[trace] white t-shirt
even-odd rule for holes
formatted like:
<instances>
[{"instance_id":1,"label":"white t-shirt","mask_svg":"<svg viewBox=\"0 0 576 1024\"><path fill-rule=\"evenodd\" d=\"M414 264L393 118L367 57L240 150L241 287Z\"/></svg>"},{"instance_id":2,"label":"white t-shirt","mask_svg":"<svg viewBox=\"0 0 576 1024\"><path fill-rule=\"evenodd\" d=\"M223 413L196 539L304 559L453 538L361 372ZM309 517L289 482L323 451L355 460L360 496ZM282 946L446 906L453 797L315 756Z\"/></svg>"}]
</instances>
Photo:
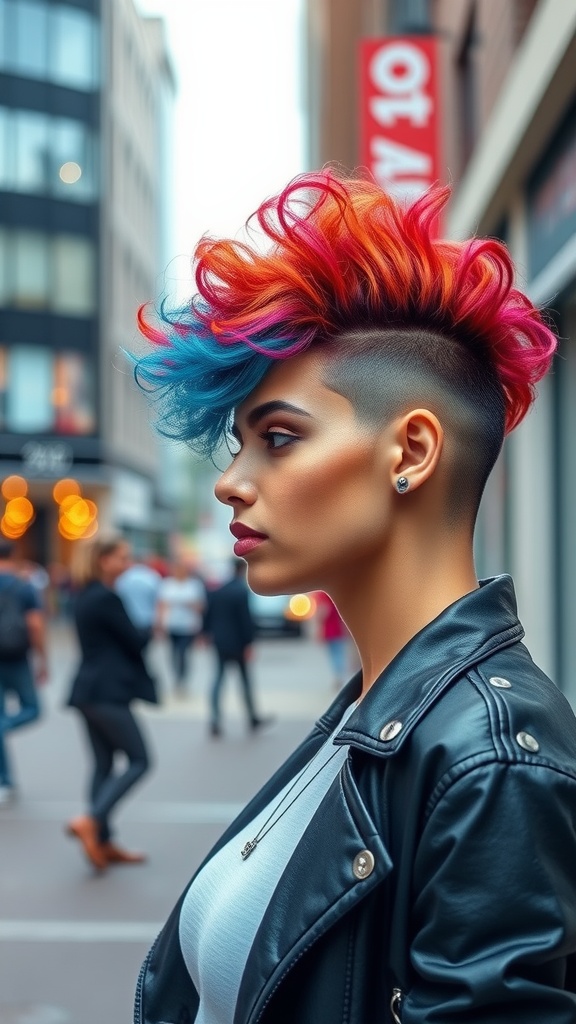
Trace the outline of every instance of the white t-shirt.
<instances>
[{"instance_id":1,"label":"white t-shirt","mask_svg":"<svg viewBox=\"0 0 576 1024\"><path fill-rule=\"evenodd\" d=\"M256 818L212 857L197 875L184 900L179 921L180 944L184 960L200 998L195 1024L232 1024L242 977L253 942L274 891L300 839L347 758L349 744L335 745L333 740L356 705L351 705L336 728L299 776L296 786L292 779ZM273 826L250 856L244 861L240 851L264 826L272 814Z\"/></svg>"},{"instance_id":2,"label":"white t-shirt","mask_svg":"<svg viewBox=\"0 0 576 1024\"><path fill-rule=\"evenodd\" d=\"M197 578L190 578L181 580L172 577L162 580L159 591L159 599L164 606L162 623L167 632L185 635L193 635L200 631L202 624L202 613L191 606L196 605L203 609L205 601L205 592L202 584Z\"/></svg>"}]
</instances>

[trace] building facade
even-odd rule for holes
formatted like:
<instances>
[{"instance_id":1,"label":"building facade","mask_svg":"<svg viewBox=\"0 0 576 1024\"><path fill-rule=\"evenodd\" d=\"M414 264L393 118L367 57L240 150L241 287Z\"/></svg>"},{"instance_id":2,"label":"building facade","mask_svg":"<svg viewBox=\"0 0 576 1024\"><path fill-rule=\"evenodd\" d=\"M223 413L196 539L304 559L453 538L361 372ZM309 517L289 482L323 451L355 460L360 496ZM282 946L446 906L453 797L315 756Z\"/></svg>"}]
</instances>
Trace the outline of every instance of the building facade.
<instances>
[{"instance_id":1,"label":"building facade","mask_svg":"<svg viewBox=\"0 0 576 1024\"><path fill-rule=\"evenodd\" d=\"M130 364L121 352L137 345L135 316L138 305L157 292L158 276L166 256L167 206L165 132L174 85L160 21L140 17L129 0L0 0L0 481L15 475L24 479L33 512L28 530L13 529L4 509L3 532L19 535L24 554L41 561L68 561L72 537L91 534L97 526L119 528L146 539L167 525L158 485L159 453L149 428L146 406L134 386ZM89 510L79 505L69 521L53 495L54 485L62 478L73 478Z\"/></svg>"},{"instance_id":2,"label":"building facade","mask_svg":"<svg viewBox=\"0 0 576 1024\"><path fill-rule=\"evenodd\" d=\"M521 427L508 438L483 500L476 538L479 575L509 570L515 578L520 613L534 657L576 703L576 634L572 622L576 583L576 459L571 441L576 425L576 354L573 340L576 322L576 5L560 0L398 0L357 0L348 4L321 0L307 0L309 124L309 166L338 162L351 169L359 164L359 88L358 49L361 38L395 35L435 34L440 52L443 178L454 186L445 229L449 237L462 238L475 233L502 238L509 245L518 269L519 283L555 323L562 341L552 374L540 385L538 402Z\"/></svg>"}]
</instances>

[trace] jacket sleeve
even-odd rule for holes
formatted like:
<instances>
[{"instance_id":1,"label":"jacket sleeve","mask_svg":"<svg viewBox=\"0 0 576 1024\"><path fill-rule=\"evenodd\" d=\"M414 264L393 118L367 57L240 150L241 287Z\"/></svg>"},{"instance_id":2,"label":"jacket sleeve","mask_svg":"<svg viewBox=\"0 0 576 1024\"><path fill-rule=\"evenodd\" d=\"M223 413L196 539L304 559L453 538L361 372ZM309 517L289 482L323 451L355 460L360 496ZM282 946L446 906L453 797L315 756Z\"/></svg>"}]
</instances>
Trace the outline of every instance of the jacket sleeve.
<instances>
[{"instance_id":1,"label":"jacket sleeve","mask_svg":"<svg viewBox=\"0 0 576 1024\"><path fill-rule=\"evenodd\" d=\"M146 641L143 632L138 630L130 619L122 601L113 591L105 594L99 602L98 617L108 632L114 636L120 646L132 657L140 660L142 651Z\"/></svg>"},{"instance_id":2,"label":"jacket sleeve","mask_svg":"<svg viewBox=\"0 0 576 1024\"><path fill-rule=\"evenodd\" d=\"M442 796L437 794L423 831L415 864L411 951L412 983L403 998L401 1024L525 1024L530 1021L552 1024L573 1024L576 1019L576 994L564 990L568 957L576 948L576 779L544 763L493 763L470 770L455 781L447 780Z\"/></svg>"}]
</instances>

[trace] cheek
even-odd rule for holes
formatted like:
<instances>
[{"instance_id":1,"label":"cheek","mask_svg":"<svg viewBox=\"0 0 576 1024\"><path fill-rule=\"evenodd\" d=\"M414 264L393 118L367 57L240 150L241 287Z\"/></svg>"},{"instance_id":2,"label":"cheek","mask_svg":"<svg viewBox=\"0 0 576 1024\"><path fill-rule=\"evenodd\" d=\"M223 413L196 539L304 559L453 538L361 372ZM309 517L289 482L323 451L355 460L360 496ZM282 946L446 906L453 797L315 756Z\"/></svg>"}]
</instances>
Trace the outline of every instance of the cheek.
<instances>
[{"instance_id":1,"label":"cheek","mask_svg":"<svg viewBox=\"0 0 576 1024\"><path fill-rule=\"evenodd\" d=\"M382 529L387 519L387 492L382 472L372 446L368 448L364 439L362 444L341 449L333 456L327 455L326 450L311 452L279 476L277 493L278 507L282 512L282 518L277 524L281 533L299 543L313 538L323 545L337 541L338 537L365 537Z\"/></svg>"}]
</instances>

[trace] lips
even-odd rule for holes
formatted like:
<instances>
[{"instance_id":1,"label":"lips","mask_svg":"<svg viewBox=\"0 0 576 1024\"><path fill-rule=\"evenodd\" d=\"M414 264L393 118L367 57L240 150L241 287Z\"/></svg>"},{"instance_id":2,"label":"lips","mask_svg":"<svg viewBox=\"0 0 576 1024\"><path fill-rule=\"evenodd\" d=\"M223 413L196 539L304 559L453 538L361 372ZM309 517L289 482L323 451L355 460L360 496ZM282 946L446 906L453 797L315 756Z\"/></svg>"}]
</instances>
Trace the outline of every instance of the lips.
<instances>
[{"instance_id":1,"label":"lips","mask_svg":"<svg viewBox=\"0 0 576 1024\"><path fill-rule=\"evenodd\" d=\"M244 557L267 539L267 535L254 530L238 522L233 522L230 526L230 531L237 539L234 545L234 552L237 557Z\"/></svg>"},{"instance_id":2,"label":"lips","mask_svg":"<svg viewBox=\"0 0 576 1024\"><path fill-rule=\"evenodd\" d=\"M239 522L234 522L230 524L230 530L234 537L235 537L239 540L246 538L258 538L262 540L267 539L267 535L254 530Z\"/></svg>"}]
</instances>

